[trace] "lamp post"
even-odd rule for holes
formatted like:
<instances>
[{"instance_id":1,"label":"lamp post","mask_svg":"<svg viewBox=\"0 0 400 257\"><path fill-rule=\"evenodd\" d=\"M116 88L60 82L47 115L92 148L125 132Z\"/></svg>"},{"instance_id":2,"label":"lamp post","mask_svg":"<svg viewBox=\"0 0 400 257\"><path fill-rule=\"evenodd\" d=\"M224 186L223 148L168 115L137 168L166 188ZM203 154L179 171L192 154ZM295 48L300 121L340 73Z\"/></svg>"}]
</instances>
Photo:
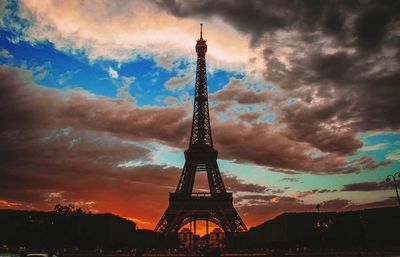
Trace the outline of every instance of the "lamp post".
<instances>
[{"instance_id":1,"label":"lamp post","mask_svg":"<svg viewBox=\"0 0 400 257\"><path fill-rule=\"evenodd\" d=\"M318 205L317 203L316 208L318 212L319 213L320 213L320 209L321 205L319 203Z\"/></svg>"},{"instance_id":2,"label":"lamp post","mask_svg":"<svg viewBox=\"0 0 400 257\"><path fill-rule=\"evenodd\" d=\"M395 187L398 203L400 207L400 200L397 184L396 180L396 176L400 178L400 172L396 172L393 174L391 174L387 176L386 181L386 182L390 182L393 178L393 182Z\"/></svg>"}]
</instances>

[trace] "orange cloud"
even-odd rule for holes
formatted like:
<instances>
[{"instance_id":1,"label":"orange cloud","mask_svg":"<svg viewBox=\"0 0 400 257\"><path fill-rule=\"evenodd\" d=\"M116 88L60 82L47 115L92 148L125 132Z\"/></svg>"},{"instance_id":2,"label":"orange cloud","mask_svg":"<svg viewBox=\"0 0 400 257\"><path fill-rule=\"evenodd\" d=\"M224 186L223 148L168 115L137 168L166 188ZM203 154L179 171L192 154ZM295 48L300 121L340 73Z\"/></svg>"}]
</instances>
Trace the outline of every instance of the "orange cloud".
<instances>
[{"instance_id":1,"label":"orange cloud","mask_svg":"<svg viewBox=\"0 0 400 257\"><path fill-rule=\"evenodd\" d=\"M27 35L33 40L49 40L59 49L85 49L90 59L95 59L99 57L120 61L132 59L139 54L143 55L174 56L174 59L181 58L183 54L190 57L193 51L194 43L199 35L199 24L203 20L191 18L178 18L161 9L151 2L127 1L119 1L108 3L101 1L84 2L75 0L63 2L56 2L48 0L30 0L21 2L21 8L20 15L31 20L32 24ZM249 44L249 38L219 19L207 19L207 24L204 28L206 37L212 44L208 52L209 56L215 60L214 64L234 67L239 65L243 68L253 54Z\"/></svg>"}]
</instances>

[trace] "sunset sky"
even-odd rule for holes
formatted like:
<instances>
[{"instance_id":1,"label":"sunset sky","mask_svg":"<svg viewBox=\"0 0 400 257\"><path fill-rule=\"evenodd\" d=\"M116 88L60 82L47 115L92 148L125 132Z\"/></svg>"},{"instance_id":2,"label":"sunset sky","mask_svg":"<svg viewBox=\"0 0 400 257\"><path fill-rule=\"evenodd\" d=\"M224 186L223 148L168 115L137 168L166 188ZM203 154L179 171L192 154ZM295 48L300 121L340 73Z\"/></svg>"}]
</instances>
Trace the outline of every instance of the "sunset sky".
<instances>
[{"instance_id":1,"label":"sunset sky","mask_svg":"<svg viewBox=\"0 0 400 257\"><path fill-rule=\"evenodd\" d=\"M346 210L396 205L393 183L384 182L386 176L400 170L400 1L272 1L203 0L199 1L53 1L43 0L1 1L0 7L0 208L51 210L55 204L74 204L88 211L113 213L135 221L140 228L153 229L168 204L168 193L175 190L184 162L183 150L187 148L190 132L196 63L195 43L199 36L199 24L204 23L203 32L208 45L207 66L211 122L214 146L219 152L219 165L226 188L234 193L234 204L248 227L254 226L285 212L315 211L315 205L321 203L321 211ZM196 190L206 190L206 178L201 173L196 182Z\"/></svg>"}]
</instances>

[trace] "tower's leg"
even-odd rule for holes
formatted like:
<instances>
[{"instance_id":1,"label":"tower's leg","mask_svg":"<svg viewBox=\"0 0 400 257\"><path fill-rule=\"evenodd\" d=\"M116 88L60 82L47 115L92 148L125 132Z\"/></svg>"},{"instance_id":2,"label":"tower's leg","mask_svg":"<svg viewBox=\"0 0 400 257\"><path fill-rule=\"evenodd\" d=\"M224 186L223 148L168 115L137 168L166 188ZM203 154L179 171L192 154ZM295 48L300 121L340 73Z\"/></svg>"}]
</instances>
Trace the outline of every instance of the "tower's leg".
<instances>
[{"instance_id":1,"label":"tower's leg","mask_svg":"<svg viewBox=\"0 0 400 257\"><path fill-rule=\"evenodd\" d=\"M207 174L209 186L211 193L222 193L226 192L225 186L224 185L222 179L216 160L213 160L208 163L207 164Z\"/></svg>"},{"instance_id":2,"label":"tower's leg","mask_svg":"<svg viewBox=\"0 0 400 257\"><path fill-rule=\"evenodd\" d=\"M176 189L176 192L183 193L187 194L185 195L190 195L192 191L194 183L195 177L195 172L196 164L191 161L186 161L184 167L182 171L181 176Z\"/></svg>"}]
</instances>

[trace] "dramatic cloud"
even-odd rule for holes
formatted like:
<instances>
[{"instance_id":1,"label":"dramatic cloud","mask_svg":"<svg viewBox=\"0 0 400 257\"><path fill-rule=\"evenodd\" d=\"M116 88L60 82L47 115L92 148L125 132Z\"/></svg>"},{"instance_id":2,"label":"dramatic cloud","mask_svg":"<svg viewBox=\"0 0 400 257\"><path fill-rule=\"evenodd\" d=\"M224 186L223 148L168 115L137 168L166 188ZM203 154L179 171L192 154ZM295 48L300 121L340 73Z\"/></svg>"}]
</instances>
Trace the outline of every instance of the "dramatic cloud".
<instances>
[{"instance_id":1,"label":"dramatic cloud","mask_svg":"<svg viewBox=\"0 0 400 257\"><path fill-rule=\"evenodd\" d=\"M2 69L0 73L1 78L0 95L2 106L1 120L5 121L0 124L0 141L2 145L0 152L0 206L4 208L29 208L49 210L57 203L73 203L87 210L106 212L110 210L117 214L135 219L141 227L151 228L158 220L167 204L168 192L174 191L181 172L178 168L145 164L140 166L128 167L123 164L129 161L150 162L152 157L148 149L133 141L129 140L129 136L123 137L124 133L100 131L91 126L78 126L72 117L85 115L76 108L74 112L68 105L72 103L56 91L46 89L21 81L13 70ZM227 189L237 192L261 193L266 191L266 187L248 183L236 177L223 175ZM64 109L71 110L67 113L75 115L65 115ZM96 106L100 109L100 102L96 102ZM24 103L18 101L24 99ZM78 101L78 105L83 103Z\"/></svg>"},{"instance_id":2,"label":"dramatic cloud","mask_svg":"<svg viewBox=\"0 0 400 257\"><path fill-rule=\"evenodd\" d=\"M398 43L400 39L399 18L400 6L396 1L370 1L366 2L330 1L313 2L309 1L217 1L205 1L189 2L172 0L159 2L159 5L178 17L220 17L242 32L252 36L253 46L264 47L265 80L282 89L287 97L271 98L269 105L277 114L277 121L286 126L286 135L296 141L307 142L322 151L344 155L354 154L363 144L357 137L357 133L365 131L388 130L398 131L400 127L400 116L396 113L400 106L400 101L398 93L398 85L400 81L399 64L399 52ZM289 105L287 99L292 99Z\"/></svg>"},{"instance_id":3,"label":"dramatic cloud","mask_svg":"<svg viewBox=\"0 0 400 257\"><path fill-rule=\"evenodd\" d=\"M298 192L295 194L296 198L302 198L318 194L327 193L332 193L337 191L338 190L324 189L317 190L319 189L313 189L315 190L304 191Z\"/></svg>"},{"instance_id":4,"label":"dramatic cloud","mask_svg":"<svg viewBox=\"0 0 400 257\"><path fill-rule=\"evenodd\" d=\"M195 27L195 20L213 17L217 25L210 29L210 39L214 45L210 49L210 55L229 60L229 55L248 53L249 49L245 39L233 29L221 29L228 23L240 31L252 37L255 49L264 48L264 55L254 57L265 61L265 80L280 88L285 97L245 88L239 80L232 80L227 86L209 97L220 102L227 101L248 104L265 102L276 115L276 122L285 128L286 137L296 142L304 142L321 151L342 157L353 154L362 147L362 143L357 137L358 132L382 130L399 130L400 119L396 112L400 106L397 91L400 74L394 67L398 66L398 49L395 43L399 40L397 11L400 7L393 2L349 3L345 1L329 1L317 4L312 2L270 1L264 3L257 1L232 1L226 0L216 3L209 1L192 2L172 1L158 2L157 5L141 3L135 6L128 2L106 6L98 2L89 6L81 2L70 2L67 7L50 1L38 4L33 1L22 2L20 15L33 20L27 34L34 39L47 39L63 50L67 44L77 49L86 48L94 58L111 54L113 59L124 58L128 49L146 49L145 51L162 53L156 59L159 64L171 70L174 62L170 54L156 47L171 47L175 49L192 49L194 40L190 39ZM188 75L171 79L166 84L166 88L176 88L188 81ZM218 55L212 49L219 49L219 41L223 47L240 45L239 49L229 49L229 53ZM243 121L256 122L257 117L244 114ZM217 108L224 110L230 103L220 103ZM174 26L178 19L172 15L186 18L179 19L181 26ZM151 16L153 22L140 25ZM104 31L113 31L113 37L108 37ZM373 28L369 29L371 20L375 20ZM238 58L247 62L249 55L245 58ZM167 38L169 44L163 44ZM104 25L101 20L108 20Z\"/></svg>"},{"instance_id":5,"label":"dramatic cloud","mask_svg":"<svg viewBox=\"0 0 400 257\"><path fill-rule=\"evenodd\" d=\"M237 28L244 32L248 33L255 38L262 35L264 32L282 27L285 25L284 19L289 18L290 12L285 12L285 10L276 10L273 5L279 5L279 1L269 2L271 3L255 1L233 1L229 0L225 1L201 1L188 3L184 1L174 0L169 1L159 1L159 5L165 8L175 15L180 17L197 16L219 16L231 23ZM296 10L292 10L291 12L292 13Z\"/></svg>"},{"instance_id":6,"label":"dramatic cloud","mask_svg":"<svg viewBox=\"0 0 400 257\"><path fill-rule=\"evenodd\" d=\"M281 1L270 1L266 2L258 1L245 1L225 0L216 2L211 0L207 0L187 3L186 1L176 0L171 0L167 1L159 1L158 4L178 17L191 17L195 16L208 17L216 16L220 17L241 31L248 34L253 37L253 41L257 42L266 34L282 30L297 30L309 34L315 31L320 31L327 35L339 38L346 36L353 36L354 44L359 47L365 49L375 49L383 43L385 38L390 32L390 25L398 19L398 11L400 7L396 1L378 1L360 2L336 1L312 2L295 2L287 0ZM346 20L352 18L352 20Z\"/></svg>"},{"instance_id":7,"label":"dramatic cloud","mask_svg":"<svg viewBox=\"0 0 400 257\"><path fill-rule=\"evenodd\" d=\"M188 57L193 51L193 43L199 35L199 24L202 20L192 19L179 19L158 8L153 2L141 1L129 1L125 0L109 3L98 1L87 2L77 0L62 2L29 0L20 2L20 16L30 21L30 26L25 35L32 40L47 40L55 44L56 48L63 50L84 50L90 59L103 58L120 61L124 61L134 58L139 55L149 56L158 56L159 64L170 68L169 60L181 58L183 52ZM248 45L248 39L220 20L211 20L205 30L208 39L212 40L213 47L208 50L209 55L221 64L231 66L244 65L251 54ZM235 40L235 44L229 43Z\"/></svg>"},{"instance_id":8,"label":"dramatic cloud","mask_svg":"<svg viewBox=\"0 0 400 257\"><path fill-rule=\"evenodd\" d=\"M180 138L169 137L158 124L163 121L158 112L165 116L170 110L175 119L165 120L170 128L177 121L182 128L189 129L185 121L185 112L166 108L161 111L151 108L139 108L119 100L93 98L83 92L63 92L43 88L27 81L28 73L6 68L0 68L0 103L2 110L0 117L3 121L0 125L0 141L2 146L0 150L0 207L7 208L29 208L49 210L57 203L73 203L87 210L106 212L110 210L117 214L135 219L141 227L151 228L158 220L167 205L168 192L174 191L181 172L178 168L150 164L153 158L150 150L146 147L145 140L156 140L180 143ZM228 190L240 193L263 193L267 191L267 187L243 181L236 177L223 174L223 179ZM207 180L200 178L199 183L203 189L207 189ZM126 166L126 162L138 162L137 166ZM159 135L157 139L152 133ZM151 132L151 128L158 130Z\"/></svg>"},{"instance_id":9,"label":"dramatic cloud","mask_svg":"<svg viewBox=\"0 0 400 257\"><path fill-rule=\"evenodd\" d=\"M1 91L2 120L8 121L2 124L3 131L17 131L53 129L70 127L83 130L110 133L117 137L130 140L145 141L156 141L176 147L185 147L187 142L187 133L190 129L191 118L187 107L158 107L137 107L130 102L122 99L94 98L81 91L68 91L63 94L58 91L42 88L29 82L25 79L21 79L17 76L28 76L14 70L3 68L0 73L2 78ZM374 162L370 156L364 156L349 162L345 157L333 153L315 157L306 153L316 150L308 144L296 142L278 131L271 124L255 124L250 126L230 121L223 122L219 121L213 123L213 131L215 139L216 147L221 153L222 158L231 159L245 163L254 163L272 168L282 172L291 173L306 172L318 174L347 173L358 172L362 169L372 170L380 166L388 165L388 162Z\"/></svg>"},{"instance_id":10,"label":"dramatic cloud","mask_svg":"<svg viewBox=\"0 0 400 257\"><path fill-rule=\"evenodd\" d=\"M188 120L183 110L164 108L162 113L156 108L138 108L122 100L114 100L103 98L93 98L88 93L77 91L62 92L43 88L29 82L27 73L6 68L0 68L0 98L2 111L0 115L2 122L0 126L0 141L2 145L0 156L1 176L0 194L3 207L14 203L16 209L20 206L49 210L57 202L72 202L92 210L105 211L112 210L116 213L128 217L134 215L138 218L154 224L161 214L160 210L165 207L167 194L174 188L180 172L175 168L148 165L137 167L124 167L120 165L129 161L150 162L152 157L148 149L133 140L173 140L177 143L181 140L179 136L174 139L169 137L176 133L157 129L159 122L166 122L174 131L179 131L179 127L186 128ZM144 201L153 203L146 206L139 204ZM152 133L158 134L156 139Z\"/></svg>"},{"instance_id":11,"label":"dramatic cloud","mask_svg":"<svg viewBox=\"0 0 400 257\"><path fill-rule=\"evenodd\" d=\"M363 182L359 183L347 184L343 185L342 191L371 191L386 190L393 189L393 185L392 182L389 183L385 181L381 181L379 182Z\"/></svg>"},{"instance_id":12,"label":"dramatic cloud","mask_svg":"<svg viewBox=\"0 0 400 257\"><path fill-rule=\"evenodd\" d=\"M277 171L291 174L295 173L306 172L317 174L357 173L364 169L367 170L373 170L380 166L386 166L391 163L386 161L380 162L376 162L369 156L363 156L348 162L346 157L334 153L315 156L306 153L317 150L306 143L300 143L289 138L275 129L272 125L266 124L254 124L250 127L240 123L228 122L218 122L213 124L213 134L216 139L216 147L221 153L221 158L233 159L239 162L250 162L265 166L271 167Z\"/></svg>"},{"instance_id":13,"label":"dramatic cloud","mask_svg":"<svg viewBox=\"0 0 400 257\"><path fill-rule=\"evenodd\" d=\"M267 101L269 94L265 91L258 93L255 89L251 89L247 88L242 80L235 79L231 79L229 83L222 89L213 94L210 95L210 99L214 100L225 101L235 101L240 104L247 104L264 103Z\"/></svg>"},{"instance_id":14,"label":"dramatic cloud","mask_svg":"<svg viewBox=\"0 0 400 257\"><path fill-rule=\"evenodd\" d=\"M181 145L186 139L187 132L190 127L191 118L186 110L179 108L136 107L128 101L118 99L114 100L100 97L93 98L85 91L73 90L63 93L56 90L46 89L28 82L28 73L18 73L13 69L1 68L0 73L1 79L1 104L4 108L0 115L5 122L0 126L5 130L49 129L63 127L71 127L95 131L108 132L120 137L139 141L154 140L173 142L177 145ZM168 124L168 129L164 129L160 125ZM20 76L25 77L21 81Z\"/></svg>"},{"instance_id":15,"label":"dramatic cloud","mask_svg":"<svg viewBox=\"0 0 400 257\"><path fill-rule=\"evenodd\" d=\"M154 223L160 214L158 210L164 207L166 199L162 199L173 187L179 175L179 171L175 168L170 168L159 166L119 167L119 164L129 161L141 161L150 160L151 156L148 150L130 142L101 132L82 130L78 128L55 128L47 129L31 122L32 127L23 127L19 130L9 130L6 126L1 126L0 135L0 141L3 146L0 151L1 176L0 187L0 197L3 201L15 204L14 208L31 208L48 210L58 203L73 203L87 210L106 212L112 210L117 214L128 217L134 216ZM152 203L146 206L139 204L143 201Z\"/></svg>"}]
</instances>

